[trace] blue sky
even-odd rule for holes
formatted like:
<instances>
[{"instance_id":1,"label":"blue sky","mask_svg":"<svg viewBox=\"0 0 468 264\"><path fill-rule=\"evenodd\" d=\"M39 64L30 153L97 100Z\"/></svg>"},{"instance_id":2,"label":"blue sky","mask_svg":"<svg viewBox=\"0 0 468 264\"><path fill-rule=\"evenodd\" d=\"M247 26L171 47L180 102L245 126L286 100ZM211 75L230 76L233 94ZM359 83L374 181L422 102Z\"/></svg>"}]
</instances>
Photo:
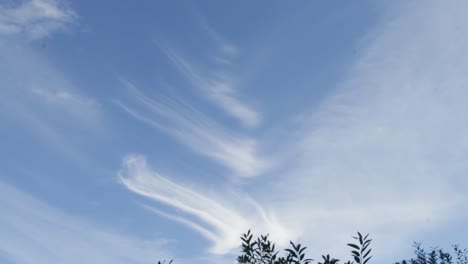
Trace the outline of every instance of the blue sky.
<instances>
[{"instance_id":1,"label":"blue sky","mask_svg":"<svg viewBox=\"0 0 468 264\"><path fill-rule=\"evenodd\" d=\"M375 261L394 261L410 255L412 241L420 241L429 246L468 245L466 229L461 228L467 224L468 119L467 90L468 39L467 2L461 1L246 1L115 1L4 0L0 2L0 259L2 263L154 263L156 259L175 258L177 263L231 263L239 249L239 235L251 228L256 234L268 233L282 247L292 240L307 244L311 258L318 259L323 252L347 259L346 243L357 230L373 235Z\"/></svg>"}]
</instances>

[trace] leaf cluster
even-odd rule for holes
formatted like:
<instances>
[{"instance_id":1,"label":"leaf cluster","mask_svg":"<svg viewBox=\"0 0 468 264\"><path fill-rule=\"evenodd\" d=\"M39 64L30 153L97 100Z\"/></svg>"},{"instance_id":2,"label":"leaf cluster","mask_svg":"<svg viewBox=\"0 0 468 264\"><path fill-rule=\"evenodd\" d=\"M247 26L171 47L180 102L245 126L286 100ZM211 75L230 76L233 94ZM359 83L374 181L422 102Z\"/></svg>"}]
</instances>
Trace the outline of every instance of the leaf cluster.
<instances>
[{"instance_id":1,"label":"leaf cluster","mask_svg":"<svg viewBox=\"0 0 468 264\"><path fill-rule=\"evenodd\" d=\"M237 259L238 264L311 264L314 259L307 258L305 252L306 248L300 244L296 244L290 241L290 247L283 250L287 254L280 257L278 255L280 251L276 250L275 244L269 240L268 235L262 235L255 240L250 230L241 236L242 244L242 254ZM366 264L371 258L370 254L371 250L369 246L372 240L368 238L369 234L363 237L358 231L358 236L354 238L359 242L355 244L351 243L347 245L352 248L352 254L354 261L347 261L345 264L354 264L355 260L357 264ZM326 256L322 255L323 260L316 263L320 264L338 264L339 259L333 258L328 254Z\"/></svg>"},{"instance_id":2,"label":"leaf cluster","mask_svg":"<svg viewBox=\"0 0 468 264\"><path fill-rule=\"evenodd\" d=\"M353 238L358 241L357 242L356 244L350 243L346 244L353 249L352 250L351 252L353 257L357 264L365 264L370 260L372 256L368 256L372 250L369 246L372 240L373 239L368 239L369 234L363 237L358 231L358 236Z\"/></svg>"},{"instance_id":3,"label":"leaf cluster","mask_svg":"<svg viewBox=\"0 0 468 264\"><path fill-rule=\"evenodd\" d=\"M237 259L238 263L247 264L311 264L312 260L305 257L305 252L306 247L304 247L300 244L295 244L291 241L290 243L291 247L284 250L287 254L284 256L278 256L279 252L276 248L276 245L269 239L269 235L262 235L255 240L254 240L250 230L241 236L242 246L242 254Z\"/></svg>"},{"instance_id":4,"label":"leaf cluster","mask_svg":"<svg viewBox=\"0 0 468 264\"><path fill-rule=\"evenodd\" d=\"M260 237L254 238L250 230L246 233L242 234L241 238L242 244L241 243L242 253L237 258L237 264L313 264L313 259L306 257L306 247L300 244L296 244L290 241L290 246L282 251L278 250L275 244L269 239L269 235L261 235ZM394 262L394 264L468 264L468 250L462 249L457 245L453 245L453 252L450 253L438 248L432 248L428 251L421 247L421 243L413 243L415 257L410 259L406 259L399 262ZM357 236L353 236L354 242L346 244L351 248L352 261L343 262L346 264L367 264L372 257L370 254L372 250L370 246L372 239L369 238L369 234L364 236L357 231ZM328 254L322 256L322 260L317 262L317 264L339 264L339 259L333 258ZM159 261L158 264L166 264L165 261ZM173 264L171 259L167 264Z\"/></svg>"},{"instance_id":5,"label":"leaf cluster","mask_svg":"<svg viewBox=\"0 0 468 264\"><path fill-rule=\"evenodd\" d=\"M421 243L414 243L413 245L415 257L407 260L402 260L401 262L397 262L394 264L468 264L468 249L462 249L457 245L452 245L453 253L448 252L443 250L444 249L433 248L432 247L430 251L426 251L423 247L422 249Z\"/></svg>"},{"instance_id":6,"label":"leaf cluster","mask_svg":"<svg viewBox=\"0 0 468 264\"><path fill-rule=\"evenodd\" d=\"M166 262L165 260L161 261L157 261L159 262L156 264L166 264ZM170 260L167 264L172 264L173 260Z\"/></svg>"}]
</instances>

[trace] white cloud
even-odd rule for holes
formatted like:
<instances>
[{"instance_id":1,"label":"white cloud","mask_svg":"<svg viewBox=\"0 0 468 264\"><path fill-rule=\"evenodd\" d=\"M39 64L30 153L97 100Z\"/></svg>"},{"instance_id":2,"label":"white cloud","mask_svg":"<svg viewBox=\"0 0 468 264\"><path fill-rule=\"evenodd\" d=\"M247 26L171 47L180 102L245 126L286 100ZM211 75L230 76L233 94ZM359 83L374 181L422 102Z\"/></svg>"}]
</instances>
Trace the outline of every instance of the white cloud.
<instances>
[{"instance_id":1,"label":"white cloud","mask_svg":"<svg viewBox=\"0 0 468 264\"><path fill-rule=\"evenodd\" d=\"M0 42L0 81L0 121L3 126L35 135L39 141L48 143L55 149L63 153L67 156L83 164L87 158L80 150L80 146L73 145L70 135L76 140L77 128L82 132L78 137L85 137L105 129L102 120L102 109L97 100L88 95L79 87L69 81L65 73L52 64L38 51L33 49L28 45L24 45L21 40L16 41Z\"/></svg>"},{"instance_id":2,"label":"white cloud","mask_svg":"<svg viewBox=\"0 0 468 264\"><path fill-rule=\"evenodd\" d=\"M62 30L76 18L76 14L70 9L62 5L58 2L54 0L27 0L16 6L12 6L0 5L0 35L23 35L28 38L35 39L45 37L58 30Z\"/></svg>"},{"instance_id":3,"label":"white cloud","mask_svg":"<svg viewBox=\"0 0 468 264\"><path fill-rule=\"evenodd\" d=\"M89 105L93 105L96 103L93 99L80 96L80 95L70 93L69 91L61 90L48 90L37 88L36 89L32 89L32 93L37 94L37 95L42 97L47 101L51 103L64 104Z\"/></svg>"},{"instance_id":4,"label":"white cloud","mask_svg":"<svg viewBox=\"0 0 468 264\"><path fill-rule=\"evenodd\" d=\"M216 45L217 46L222 57L229 59L236 55L238 53L238 49L235 45L228 41L218 32L202 17L200 15L200 22L202 27Z\"/></svg>"},{"instance_id":5,"label":"white cloud","mask_svg":"<svg viewBox=\"0 0 468 264\"><path fill-rule=\"evenodd\" d=\"M301 234L299 238L317 253L336 253L339 257L348 256L345 244L356 230L371 233L377 246L377 259L382 260L411 245L412 240L424 237L424 232L434 231L464 212L468 206L466 193L468 164L468 90L465 85L468 81L465 71L468 67L468 35L467 2L455 1L432 1L400 2L371 33L367 45L333 96L324 101L318 111L309 115L305 120L299 138L278 138L277 142L286 142L277 149L290 149L280 174L264 179L266 184L258 186L251 195L263 207L275 214L279 226L292 227ZM197 75L180 60L181 67L197 82ZM197 213L211 212L210 206L202 203ZM178 209L191 203L187 199L181 199ZM293 233L287 232L280 237L297 238ZM166 184L152 189L158 194ZM142 183L139 190L149 187Z\"/></svg>"},{"instance_id":6,"label":"white cloud","mask_svg":"<svg viewBox=\"0 0 468 264\"><path fill-rule=\"evenodd\" d=\"M336 91L335 95L323 102L318 112L310 115L293 150L284 176L277 176L276 188L260 191L259 196L273 192L278 194L261 201L275 208L283 225L303 227L303 236L314 249L323 250L335 249L337 245L344 245L351 232L359 230L373 234L376 240L392 249L398 249L403 242L409 247L408 237L415 239L423 233L443 226L444 221L455 218L460 214L460 209L467 206L466 200L468 145L468 90L466 86L468 79L464 71L468 65L468 20L465 15L468 10L468 5L463 1L421 1L401 4L399 8L393 7L389 20L383 21L372 33L367 47Z\"/></svg>"},{"instance_id":7,"label":"white cloud","mask_svg":"<svg viewBox=\"0 0 468 264\"><path fill-rule=\"evenodd\" d=\"M50 109L56 113L64 112L82 121L90 121L96 118L98 110L96 100L81 94L80 89L68 80L63 72L56 67L39 51L24 44L24 39L13 38L12 41L0 42L0 57L3 62L0 66L0 84L2 88L0 92L2 104L17 116L26 115L36 115ZM0 24L7 28L18 27L22 32L18 32L33 37L35 28L43 28L46 35L53 32L53 28L48 28L49 23L64 23L73 21L74 13L59 2L51 0L30 0L21 2L14 6L0 5Z\"/></svg>"},{"instance_id":8,"label":"white cloud","mask_svg":"<svg viewBox=\"0 0 468 264\"><path fill-rule=\"evenodd\" d=\"M64 73L59 70L38 52L27 47L17 45L11 44L0 44L0 56L5 63L0 66L0 84L2 88L0 92L1 96L0 100L4 107L15 108L15 112L23 112L29 110L35 114L43 111L48 108L55 111L55 113L64 112L69 114L83 121L90 121L97 118L99 105L96 100L88 96L82 95L81 90L68 80Z\"/></svg>"},{"instance_id":9,"label":"white cloud","mask_svg":"<svg viewBox=\"0 0 468 264\"><path fill-rule=\"evenodd\" d=\"M122 103L117 103L120 107L137 119L157 128L169 134L188 146L194 151L212 159L234 171L238 177L249 177L261 174L268 166L268 162L258 155L257 145L255 141L246 137L239 136L225 130L212 120L178 98L164 100L162 97L156 100L145 95L132 84L126 80L122 83L127 87L139 104L144 106L142 110L137 110Z\"/></svg>"},{"instance_id":10,"label":"white cloud","mask_svg":"<svg viewBox=\"0 0 468 264\"><path fill-rule=\"evenodd\" d=\"M211 76L203 75L191 63L175 52L168 48L163 48L163 50L169 58L180 71L192 84L196 88L203 92L203 94L215 104L227 113L228 115L237 119L244 125L251 128L259 126L262 121L261 115L238 98L236 89L234 87L234 82L225 75L218 73L214 70L210 72L215 72ZM233 47L227 46L222 48L228 51L234 49ZM221 58L220 60L225 60Z\"/></svg>"},{"instance_id":11,"label":"white cloud","mask_svg":"<svg viewBox=\"0 0 468 264\"><path fill-rule=\"evenodd\" d=\"M96 100L90 97L83 96L73 89L71 84L64 84L63 86L55 88L48 87L46 88L32 88L28 91L31 95L36 96L35 101L43 104L40 107L44 108L49 107L55 111L65 113L74 119L86 122L95 121L97 118L99 110L99 105Z\"/></svg>"},{"instance_id":12,"label":"white cloud","mask_svg":"<svg viewBox=\"0 0 468 264\"><path fill-rule=\"evenodd\" d=\"M0 206L2 210L0 217L0 254L13 263L35 264L62 263L117 263L151 263L158 259L169 258L170 254L164 248L166 243L165 239L145 240L126 236L110 230L105 227L96 226L83 220L71 216L38 200L23 192L0 181Z\"/></svg>"},{"instance_id":13,"label":"white cloud","mask_svg":"<svg viewBox=\"0 0 468 264\"><path fill-rule=\"evenodd\" d=\"M161 175L148 166L146 158L140 155L129 155L124 160L123 168L118 174L121 182L130 190L138 194L173 207L186 215L175 215L166 213L151 207L145 207L157 214L185 225L211 240L214 244L210 251L215 254L226 254L238 246L240 234L250 228L254 228L263 232L268 232L281 244L287 243L287 238L283 234L290 234L276 221L274 216L262 208L246 195L236 194L230 191L225 191L222 195L200 190L195 190L176 183Z\"/></svg>"}]
</instances>

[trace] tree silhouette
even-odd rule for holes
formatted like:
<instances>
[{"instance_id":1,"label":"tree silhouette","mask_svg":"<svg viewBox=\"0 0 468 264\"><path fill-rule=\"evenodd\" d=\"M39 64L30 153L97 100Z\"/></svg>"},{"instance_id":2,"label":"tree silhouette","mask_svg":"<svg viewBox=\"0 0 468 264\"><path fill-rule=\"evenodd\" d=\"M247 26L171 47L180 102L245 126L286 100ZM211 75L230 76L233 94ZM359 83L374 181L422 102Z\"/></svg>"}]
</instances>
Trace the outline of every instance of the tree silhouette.
<instances>
[{"instance_id":1,"label":"tree silhouette","mask_svg":"<svg viewBox=\"0 0 468 264\"><path fill-rule=\"evenodd\" d=\"M282 251L284 254L280 254L281 251L277 249L275 243L270 240L268 234L255 238L249 229L247 232L241 235L241 253L237 258L237 264L313 264L313 259L306 257L306 247L300 244L296 244L290 241L290 246ZM423 248L420 243L413 243L415 257L397 262L388 262L396 264L468 264L468 249L461 249L459 245L452 245L453 253L446 252L442 249L432 248L428 252ZM351 249L352 260L348 260L343 264L367 264L372 257L370 254L372 250L370 246L372 239L369 238L369 234L363 236L359 231L356 236L352 237L356 242L347 244ZM339 259L332 258L329 254L321 256L323 260L317 262L317 264L339 264ZM165 261L158 261L158 264L166 264ZM173 264L171 259L167 264Z\"/></svg>"}]
</instances>

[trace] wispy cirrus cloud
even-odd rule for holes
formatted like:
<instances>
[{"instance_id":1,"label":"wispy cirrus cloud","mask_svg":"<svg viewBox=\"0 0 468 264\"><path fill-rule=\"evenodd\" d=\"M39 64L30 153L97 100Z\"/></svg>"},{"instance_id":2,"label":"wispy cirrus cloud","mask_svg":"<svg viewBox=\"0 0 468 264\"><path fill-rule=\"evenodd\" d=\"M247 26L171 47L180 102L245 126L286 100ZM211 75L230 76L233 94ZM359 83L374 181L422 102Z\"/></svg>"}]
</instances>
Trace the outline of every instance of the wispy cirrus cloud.
<instances>
[{"instance_id":1,"label":"wispy cirrus cloud","mask_svg":"<svg viewBox=\"0 0 468 264\"><path fill-rule=\"evenodd\" d=\"M189 147L194 151L206 156L232 170L237 176L244 177L250 177L258 175L268 168L268 161L260 156L255 140L229 132L221 126L180 98L160 98L156 99L149 97L141 92L134 84L124 80L122 82L129 91L133 98L138 103L138 107L132 107L123 102L116 102L120 107L135 118L167 133Z\"/></svg>"},{"instance_id":2,"label":"wispy cirrus cloud","mask_svg":"<svg viewBox=\"0 0 468 264\"><path fill-rule=\"evenodd\" d=\"M78 146L72 146L69 136L76 136L77 127L95 132L103 129L102 115L102 109L97 99L85 92L74 83L70 81L66 73L59 69L39 51L28 45L24 45L24 40L18 39L11 39L11 41L0 42L0 87L0 121L10 130L17 129L26 133L30 133L36 137L42 142L47 142L56 149L81 162L87 158L76 150ZM24 146L10 146L9 147L21 148ZM84 137L86 133L79 134Z\"/></svg>"},{"instance_id":3,"label":"wispy cirrus cloud","mask_svg":"<svg viewBox=\"0 0 468 264\"><path fill-rule=\"evenodd\" d=\"M235 82L225 74L214 69L200 67L195 65L173 50L167 47L160 47L177 68L195 88L201 91L203 96L207 98L217 106L226 112L230 116L236 119L246 126L252 128L259 126L261 124L262 120L261 114L240 100L237 95L238 91L235 87ZM233 53L236 48L229 46L223 48L223 53Z\"/></svg>"},{"instance_id":4,"label":"wispy cirrus cloud","mask_svg":"<svg viewBox=\"0 0 468 264\"><path fill-rule=\"evenodd\" d=\"M62 30L73 21L74 21L77 16L75 12L63 4L62 2L54 0L27 0L29 1L24 1L18 5L0 5L0 35L8 36L15 35L21 35L31 39L36 39L45 37L58 30Z\"/></svg>"},{"instance_id":5,"label":"wispy cirrus cloud","mask_svg":"<svg viewBox=\"0 0 468 264\"><path fill-rule=\"evenodd\" d=\"M201 26L215 44L218 49L218 54L214 56L218 57L218 61L222 61L228 63L226 64L230 64L230 59L234 56L239 52L237 47L234 44L227 40L217 31L201 16L199 18Z\"/></svg>"},{"instance_id":6,"label":"wispy cirrus cloud","mask_svg":"<svg viewBox=\"0 0 468 264\"><path fill-rule=\"evenodd\" d=\"M465 14L468 10L468 4L462 1L418 1L401 3L389 9L388 14L367 37L368 42L334 93L322 102L318 110L303 118L303 127L291 127L300 131L287 140L280 138L275 142L284 142L280 148L288 152L278 172L264 179L266 184L259 186L250 194L260 205L274 213L280 226L294 227L300 239L310 245L314 252L329 252L341 258L345 256L345 244L356 230L372 233L377 248L388 250L378 254L377 259L382 260L400 251L414 240L424 239L424 234L442 227L446 222L459 216L467 209L466 178L468 151L468 93L466 87L468 80L464 71L467 67L468 23ZM181 59L180 64L191 76L191 70ZM199 211L204 212L211 210L208 204ZM295 238L295 234L287 233L284 237ZM188 202L181 200L181 207Z\"/></svg>"},{"instance_id":7,"label":"wispy cirrus cloud","mask_svg":"<svg viewBox=\"0 0 468 264\"><path fill-rule=\"evenodd\" d=\"M68 80L65 74L54 66L41 52L25 44L24 39L13 37L12 41L0 42L0 57L3 62L0 66L0 84L3 88L0 92L2 105L7 108L13 108L18 115L26 112L35 115L46 110L47 106L55 107L58 109L55 113L62 111L69 113L83 120L91 120L97 116L97 101L80 93L80 89ZM0 27L10 25L17 28L15 33L26 35L32 38L44 37L55 32L60 28L64 27L76 17L75 12L60 1L52 0L28 0L15 4L6 4L0 5Z\"/></svg>"},{"instance_id":8,"label":"wispy cirrus cloud","mask_svg":"<svg viewBox=\"0 0 468 264\"><path fill-rule=\"evenodd\" d=\"M81 105L94 105L97 103L93 99L81 96L77 94L72 94L71 92L64 90L49 90L38 88L32 88L31 92L43 98L50 103L62 104Z\"/></svg>"},{"instance_id":9,"label":"wispy cirrus cloud","mask_svg":"<svg viewBox=\"0 0 468 264\"><path fill-rule=\"evenodd\" d=\"M50 112L58 116L62 115L62 119L69 117L85 122L91 122L99 117L99 105L98 101L90 96L84 95L79 88L67 79L66 75L48 62L39 52L27 47L6 44L0 46L0 56L5 63L0 66L0 84L3 88L0 92L1 96L0 100L3 108L12 110L20 121L22 116L34 115L39 119L41 114L50 114Z\"/></svg>"},{"instance_id":10,"label":"wispy cirrus cloud","mask_svg":"<svg viewBox=\"0 0 468 264\"><path fill-rule=\"evenodd\" d=\"M0 182L0 206L2 210L0 217L0 255L12 263L36 264L57 263L130 263L147 263L165 257L169 258L170 254L165 248L167 241L163 239L145 240L125 235L101 226L97 226L84 220L69 215L5 183Z\"/></svg>"},{"instance_id":11,"label":"wispy cirrus cloud","mask_svg":"<svg viewBox=\"0 0 468 264\"><path fill-rule=\"evenodd\" d=\"M69 114L74 118L78 120L85 121L90 121L97 118L99 110L99 105L95 99L80 94L72 89L64 87L60 87L56 89L52 89L50 87L46 88L32 88L28 90L31 95L37 96L36 101L43 103L44 106L55 107L58 111L62 111Z\"/></svg>"},{"instance_id":12,"label":"wispy cirrus cloud","mask_svg":"<svg viewBox=\"0 0 468 264\"><path fill-rule=\"evenodd\" d=\"M364 230L374 235L378 247L400 249L400 244L410 244L412 239L424 238L424 233L437 230L449 220L457 218L467 205L465 188L468 184L464 173L468 170L468 132L468 91L466 87L468 79L462 69L467 68L468 21L464 13L468 11L468 5L462 1L417 1L412 3L402 2L390 9L388 16L368 36L369 42L332 96L323 101L317 112L311 114L306 118L294 145L290 146L292 150L291 159L287 160L288 168L284 172L288 177L276 176L276 188L259 191L260 196L275 192L279 194L262 201L276 209L283 225L304 227L303 236L313 248L325 250L346 242L350 232ZM327 234L328 238L324 240L313 239ZM385 258L383 251L379 257Z\"/></svg>"},{"instance_id":13,"label":"wispy cirrus cloud","mask_svg":"<svg viewBox=\"0 0 468 264\"><path fill-rule=\"evenodd\" d=\"M180 223L194 230L213 242L210 252L216 254L225 254L237 247L239 234L251 228L264 232L269 232L282 246L289 240L284 234L290 234L276 220L274 216L265 210L253 200L244 194L237 194L230 191L226 192L222 195L186 187L171 180L158 173L148 165L145 157L140 155L129 155L124 160L122 169L118 174L120 182L131 191L154 200L171 206L179 211L178 215L163 212L150 206L145 206L145 208L159 215ZM236 199L228 199L229 196Z\"/></svg>"}]
</instances>

